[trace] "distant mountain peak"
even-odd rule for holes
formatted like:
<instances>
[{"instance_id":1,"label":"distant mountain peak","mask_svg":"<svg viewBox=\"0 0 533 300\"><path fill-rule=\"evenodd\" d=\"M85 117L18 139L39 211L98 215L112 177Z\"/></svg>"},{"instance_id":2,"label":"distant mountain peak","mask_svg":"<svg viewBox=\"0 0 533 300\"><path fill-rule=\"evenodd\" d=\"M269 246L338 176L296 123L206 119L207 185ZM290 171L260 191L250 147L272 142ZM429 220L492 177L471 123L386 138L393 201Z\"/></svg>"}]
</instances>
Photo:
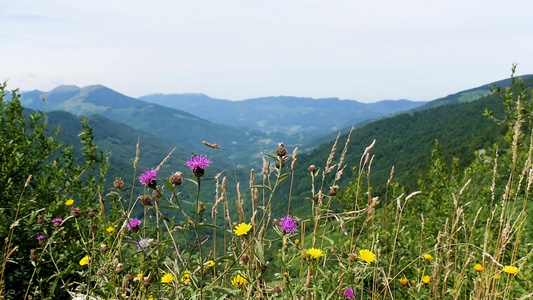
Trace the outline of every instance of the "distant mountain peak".
<instances>
[{"instance_id":1,"label":"distant mountain peak","mask_svg":"<svg viewBox=\"0 0 533 300\"><path fill-rule=\"evenodd\" d=\"M58 93L73 92L77 92L82 89L79 87L75 85L61 85L48 92L51 93Z\"/></svg>"}]
</instances>

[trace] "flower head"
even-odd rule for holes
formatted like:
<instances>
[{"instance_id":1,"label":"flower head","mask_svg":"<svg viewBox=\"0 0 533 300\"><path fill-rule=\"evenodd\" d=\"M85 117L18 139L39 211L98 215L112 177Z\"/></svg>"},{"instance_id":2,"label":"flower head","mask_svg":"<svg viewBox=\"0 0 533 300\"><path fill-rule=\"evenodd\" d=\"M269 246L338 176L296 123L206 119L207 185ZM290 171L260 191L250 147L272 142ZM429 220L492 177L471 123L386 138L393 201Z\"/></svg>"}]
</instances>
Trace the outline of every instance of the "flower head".
<instances>
[{"instance_id":1,"label":"flower head","mask_svg":"<svg viewBox=\"0 0 533 300\"><path fill-rule=\"evenodd\" d=\"M188 271L184 271L183 275L180 280L182 282L180 283L188 284L190 281L190 273Z\"/></svg>"},{"instance_id":2,"label":"flower head","mask_svg":"<svg viewBox=\"0 0 533 300\"><path fill-rule=\"evenodd\" d=\"M60 226L63 221L61 218L56 218L52 220L53 226L57 227Z\"/></svg>"},{"instance_id":3,"label":"flower head","mask_svg":"<svg viewBox=\"0 0 533 300\"><path fill-rule=\"evenodd\" d=\"M239 274L231 280L232 285L238 287L242 286L247 283L247 279L243 275Z\"/></svg>"},{"instance_id":4,"label":"flower head","mask_svg":"<svg viewBox=\"0 0 533 300\"><path fill-rule=\"evenodd\" d=\"M483 271L484 269L484 267L480 264L475 264L474 269L479 272Z\"/></svg>"},{"instance_id":5,"label":"flower head","mask_svg":"<svg viewBox=\"0 0 533 300\"><path fill-rule=\"evenodd\" d=\"M39 235L37 238L38 241L41 241L45 239L45 236L43 235Z\"/></svg>"},{"instance_id":6,"label":"flower head","mask_svg":"<svg viewBox=\"0 0 533 300\"><path fill-rule=\"evenodd\" d=\"M114 232L114 227L113 226L109 226L106 230L109 234L110 233Z\"/></svg>"},{"instance_id":7,"label":"flower head","mask_svg":"<svg viewBox=\"0 0 533 300\"><path fill-rule=\"evenodd\" d=\"M307 254L311 257L311 259L315 260L320 258L321 257L325 255L321 249L311 248L307 250Z\"/></svg>"},{"instance_id":8,"label":"flower head","mask_svg":"<svg viewBox=\"0 0 533 300\"><path fill-rule=\"evenodd\" d=\"M79 262L80 265L83 266L87 265L90 262L91 258L90 256L84 256Z\"/></svg>"},{"instance_id":9,"label":"flower head","mask_svg":"<svg viewBox=\"0 0 533 300\"><path fill-rule=\"evenodd\" d=\"M161 279L161 283L171 283L173 281L174 277L172 273L165 273L163 277Z\"/></svg>"},{"instance_id":10,"label":"flower head","mask_svg":"<svg viewBox=\"0 0 533 300\"><path fill-rule=\"evenodd\" d=\"M239 224L235 227L234 232L237 236L240 236L248 234L251 229L252 229L252 225L248 223L242 223L240 224Z\"/></svg>"},{"instance_id":11,"label":"flower head","mask_svg":"<svg viewBox=\"0 0 533 300\"><path fill-rule=\"evenodd\" d=\"M194 155L188 160L187 160L186 164L192 171L194 176L199 177L203 176L204 172L204 169L210 165L213 162L206 157L207 156L199 155Z\"/></svg>"},{"instance_id":12,"label":"flower head","mask_svg":"<svg viewBox=\"0 0 533 300\"><path fill-rule=\"evenodd\" d=\"M209 268L211 268L215 266L215 262L211 260L207 262L204 264L204 265Z\"/></svg>"},{"instance_id":13,"label":"flower head","mask_svg":"<svg viewBox=\"0 0 533 300\"><path fill-rule=\"evenodd\" d=\"M426 253L426 254L423 255L423 256L425 260L429 261L434 259L431 255Z\"/></svg>"},{"instance_id":14,"label":"flower head","mask_svg":"<svg viewBox=\"0 0 533 300\"><path fill-rule=\"evenodd\" d=\"M408 281L408 279L404 277L400 279L399 278L399 283L404 286L407 285Z\"/></svg>"},{"instance_id":15,"label":"flower head","mask_svg":"<svg viewBox=\"0 0 533 300\"><path fill-rule=\"evenodd\" d=\"M146 169L139 177L139 179L140 183L146 186L153 188L155 188L157 184L156 180L157 174L157 172L153 169Z\"/></svg>"},{"instance_id":16,"label":"flower head","mask_svg":"<svg viewBox=\"0 0 533 300\"><path fill-rule=\"evenodd\" d=\"M133 280L135 281L139 281L143 279L144 275L143 273L138 273Z\"/></svg>"},{"instance_id":17,"label":"flower head","mask_svg":"<svg viewBox=\"0 0 533 300\"><path fill-rule=\"evenodd\" d=\"M289 216L285 216L287 217L282 217L280 220L279 225L284 233L288 234L293 233L297 231L297 224L293 217Z\"/></svg>"},{"instance_id":18,"label":"flower head","mask_svg":"<svg viewBox=\"0 0 533 300\"><path fill-rule=\"evenodd\" d=\"M427 275L422 278L422 282L425 284L429 284L431 280L431 277Z\"/></svg>"},{"instance_id":19,"label":"flower head","mask_svg":"<svg viewBox=\"0 0 533 300\"><path fill-rule=\"evenodd\" d=\"M72 206L74 204L74 200L72 199L68 199L65 203L66 206Z\"/></svg>"},{"instance_id":20,"label":"flower head","mask_svg":"<svg viewBox=\"0 0 533 300\"><path fill-rule=\"evenodd\" d=\"M513 275L517 273L518 272L518 268L514 266L505 266L503 269L504 272L509 274L513 274Z\"/></svg>"},{"instance_id":21,"label":"flower head","mask_svg":"<svg viewBox=\"0 0 533 300\"><path fill-rule=\"evenodd\" d=\"M374 253L366 249L359 251L359 258L367 263L371 263L375 261L376 259L376 257Z\"/></svg>"},{"instance_id":22,"label":"flower head","mask_svg":"<svg viewBox=\"0 0 533 300\"><path fill-rule=\"evenodd\" d=\"M346 288L344 292L344 295L345 299L355 299L355 295L353 289L351 288Z\"/></svg>"},{"instance_id":23,"label":"flower head","mask_svg":"<svg viewBox=\"0 0 533 300\"><path fill-rule=\"evenodd\" d=\"M127 224L127 229L129 230L133 230L135 232L139 230L139 226L141 223L141 221L140 220L136 218L133 218L129 220Z\"/></svg>"}]
</instances>

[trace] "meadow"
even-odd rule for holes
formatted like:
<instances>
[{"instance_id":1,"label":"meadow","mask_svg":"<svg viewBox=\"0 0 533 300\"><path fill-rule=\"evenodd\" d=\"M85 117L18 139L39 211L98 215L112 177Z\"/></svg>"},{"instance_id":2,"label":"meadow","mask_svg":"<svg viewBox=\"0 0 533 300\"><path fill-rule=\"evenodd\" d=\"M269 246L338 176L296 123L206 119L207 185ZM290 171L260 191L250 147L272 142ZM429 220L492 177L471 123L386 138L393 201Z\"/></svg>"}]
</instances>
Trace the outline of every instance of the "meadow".
<instances>
[{"instance_id":1,"label":"meadow","mask_svg":"<svg viewBox=\"0 0 533 300\"><path fill-rule=\"evenodd\" d=\"M442 159L438 141L434 145L430 169L418 178L418 189L410 191L395 180L393 165L384 192L374 193L372 178L375 142L369 144L357 162L344 160L350 148L350 135L343 145L335 141L327 160L321 165L302 166L298 162L298 148L288 149L282 144L264 155L257 170L250 170L247 180L228 185L237 178L228 172L216 174L210 170L217 161L199 153L182 162L184 168L166 173L161 169L173 156L171 151L159 164L147 169L137 169L141 155L138 143L131 169L134 180L128 183L116 177L112 186L106 186L109 157L92 142L92 129L85 122L80 133L83 158L75 157L73 148L58 143L57 134L47 135L46 115L41 112L25 114L16 90L10 102L6 100L6 83L0 89L0 194L1 200L0 232L2 253L0 257L0 299L449 299L527 299L533 297L533 227L529 197L533 183L533 93L519 78L513 78L513 87L494 90L506 107L506 115L498 119L487 111L487 117L506 126L505 145L476 151L474 161L462 169L457 160L447 163ZM308 194L305 207L291 207L295 169L307 169ZM353 169L355 175L349 184L340 187L339 181ZM273 208L284 204L286 213L274 215ZM205 147L222 151L224 147L205 141Z\"/></svg>"}]
</instances>

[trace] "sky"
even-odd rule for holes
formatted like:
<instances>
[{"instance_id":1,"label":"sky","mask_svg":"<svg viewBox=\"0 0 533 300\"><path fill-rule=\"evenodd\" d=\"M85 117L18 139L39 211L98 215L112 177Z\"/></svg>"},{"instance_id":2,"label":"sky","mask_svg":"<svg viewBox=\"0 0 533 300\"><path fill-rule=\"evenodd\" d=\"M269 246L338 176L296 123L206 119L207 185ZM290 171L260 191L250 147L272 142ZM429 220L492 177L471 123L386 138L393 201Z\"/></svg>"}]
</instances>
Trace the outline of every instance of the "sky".
<instances>
[{"instance_id":1,"label":"sky","mask_svg":"<svg viewBox=\"0 0 533 300\"><path fill-rule=\"evenodd\" d=\"M445 1L375 0L371 1L353 0L267 0L186 1L176 0L147 1L127 0L102 0L84 1L53 0L41 1L0 1L0 80L7 80L9 89L48 91L61 84L83 86L101 84L126 95L136 97L156 93L202 93L214 98L236 100L270 96L290 96L320 98L334 97L369 102L387 99L407 99L415 101L427 101L509 77L512 65L517 62L517 75L533 73L533 0L449 0Z\"/></svg>"}]
</instances>

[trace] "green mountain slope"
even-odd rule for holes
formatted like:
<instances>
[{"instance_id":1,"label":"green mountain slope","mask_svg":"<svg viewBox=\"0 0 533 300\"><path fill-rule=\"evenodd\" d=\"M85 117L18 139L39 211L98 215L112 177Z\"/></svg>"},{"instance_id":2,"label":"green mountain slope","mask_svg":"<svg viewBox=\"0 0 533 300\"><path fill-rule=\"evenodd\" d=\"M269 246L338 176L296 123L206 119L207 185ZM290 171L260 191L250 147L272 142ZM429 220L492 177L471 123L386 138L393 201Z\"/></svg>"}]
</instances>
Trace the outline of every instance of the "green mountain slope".
<instances>
[{"instance_id":1,"label":"green mountain slope","mask_svg":"<svg viewBox=\"0 0 533 300\"><path fill-rule=\"evenodd\" d=\"M387 100L374 103L362 103L352 100L341 100L337 98L315 99L311 98L291 97L284 96L249 99L242 101L231 101L211 98L202 94L154 94L141 97L140 99L165 106L180 109L214 122L235 126L243 126L267 132L281 132L290 134L291 142L296 142L310 136L326 134L365 121L381 117L395 112L408 110L422 105L426 102L416 102L405 100Z\"/></svg>"}]
</instances>

